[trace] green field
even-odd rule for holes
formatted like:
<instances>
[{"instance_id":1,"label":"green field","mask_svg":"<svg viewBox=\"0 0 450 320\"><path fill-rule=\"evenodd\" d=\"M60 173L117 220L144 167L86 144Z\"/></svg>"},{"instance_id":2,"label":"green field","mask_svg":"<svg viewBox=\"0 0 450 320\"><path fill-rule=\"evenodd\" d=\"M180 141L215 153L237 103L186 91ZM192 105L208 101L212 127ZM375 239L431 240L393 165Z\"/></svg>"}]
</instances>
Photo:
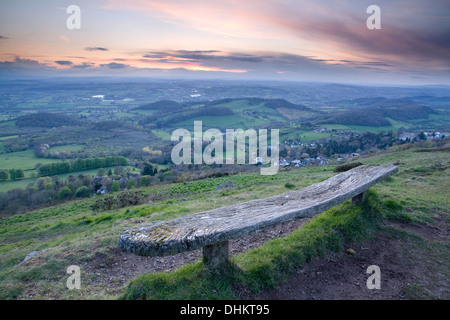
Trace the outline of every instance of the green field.
<instances>
[{"instance_id":1,"label":"green field","mask_svg":"<svg viewBox=\"0 0 450 320\"><path fill-rule=\"evenodd\" d=\"M150 115L158 111L155 109L149 109L147 110L132 110L132 114L145 115Z\"/></svg>"},{"instance_id":2,"label":"green field","mask_svg":"<svg viewBox=\"0 0 450 320\"><path fill-rule=\"evenodd\" d=\"M294 139L297 137L302 141L306 142L309 141L315 141L319 139L329 138L331 135L331 133L323 132L306 131L304 130L293 128L285 128L280 130L280 141L283 141L287 139Z\"/></svg>"},{"instance_id":3,"label":"green field","mask_svg":"<svg viewBox=\"0 0 450 320\"><path fill-rule=\"evenodd\" d=\"M0 192L6 192L10 190L17 189L25 189L28 185L28 184L32 183L37 179L27 178L25 179L14 181L6 181L0 182Z\"/></svg>"},{"instance_id":4,"label":"green field","mask_svg":"<svg viewBox=\"0 0 450 320\"><path fill-rule=\"evenodd\" d=\"M115 114L114 112L114 117L120 119L124 119L136 117L136 115L132 113L122 112L116 112Z\"/></svg>"},{"instance_id":5,"label":"green field","mask_svg":"<svg viewBox=\"0 0 450 320\"><path fill-rule=\"evenodd\" d=\"M84 148L84 145L60 145L62 146L57 146L51 147L46 151L50 152L65 152L78 151Z\"/></svg>"},{"instance_id":6,"label":"green field","mask_svg":"<svg viewBox=\"0 0 450 320\"><path fill-rule=\"evenodd\" d=\"M194 121L202 121L203 130L210 128L226 128L235 129L240 128L245 129L250 128L246 126L249 125L251 129L251 122L246 121L241 117L234 115L229 115L225 116L200 116L182 121L173 124L173 128L184 128L191 131L194 125ZM260 124L263 122L255 123L255 127L258 123Z\"/></svg>"},{"instance_id":7,"label":"green field","mask_svg":"<svg viewBox=\"0 0 450 320\"><path fill-rule=\"evenodd\" d=\"M27 150L9 153L4 153L0 154L0 169L7 169L5 170L13 169L34 170L36 164L40 163L45 164L51 163L59 161L58 160L46 158L39 158L35 155L33 150L29 149Z\"/></svg>"},{"instance_id":8,"label":"green field","mask_svg":"<svg viewBox=\"0 0 450 320\"><path fill-rule=\"evenodd\" d=\"M10 120L12 121L6 121L0 122L0 127L11 127L15 126L16 122L15 120Z\"/></svg>"},{"instance_id":9,"label":"green field","mask_svg":"<svg viewBox=\"0 0 450 320\"><path fill-rule=\"evenodd\" d=\"M0 137L0 141L6 140L9 139L18 137L18 135L14 135L10 136L6 136Z\"/></svg>"},{"instance_id":10,"label":"green field","mask_svg":"<svg viewBox=\"0 0 450 320\"><path fill-rule=\"evenodd\" d=\"M0 182L0 192L6 192L15 188L24 189L29 184L34 182L37 178L33 178L32 174L37 174L35 167L37 163L45 164L57 162L60 160L47 158L39 158L35 156L33 150L29 149L29 150L0 154L0 169L6 170L15 169L24 169L25 179L14 181L6 181ZM79 151L85 147L82 145L63 145L49 148L48 151L53 152L64 152ZM67 173L59 175L60 179L65 179L71 175L77 175L82 174L95 175L98 169L93 169L84 171ZM3 146L0 141L0 151ZM129 167L131 171L135 167Z\"/></svg>"},{"instance_id":11,"label":"green field","mask_svg":"<svg viewBox=\"0 0 450 320\"><path fill-rule=\"evenodd\" d=\"M276 110L265 106L263 102L255 105L249 104L247 100L243 99L214 105L217 108L223 107L228 108L233 111L234 115L218 116L200 116L190 117L189 114L192 110L198 109L198 106L191 107L187 110L179 113L182 114L186 114L187 119L169 125L173 128L185 128L192 131L194 121L202 121L205 128L212 128L247 129L256 128L266 124L272 121L286 121ZM168 115L162 118L166 120L170 119L172 115Z\"/></svg>"},{"instance_id":12,"label":"green field","mask_svg":"<svg viewBox=\"0 0 450 320\"><path fill-rule=\"evenodd\" d=\"M10 190L18 188L19 189L25 189L30 183L34 183L38 178L27 178L22 180L12 181L6 181L0 182L0 192L6 192ZM92 170L87 170L67 173L58 175L59 179L63 181L70 176L87 175L96 176L98 169L90 169ZM134 167L127 166L123 168L129 168L131 172L137 173L136 168ZM116 167L104 167L105 170L113 169ZM158 165L159 168L163 169L166 166ZM29 177L29 174L26 174L26 177Z\"/></svg>"},{"instance_id":13,"label":"green field","mask_svg":"<svg viewBox=\"0 0 450 320\"><path fill-rule=\"evenodd\" d=\"M392 131L396 131L401 128L413 130L416 130L416 124L425 126L424 130L433 130L438 126L447 124L450 120L450 116L445 114L432 114L426 119L418 119L410 120L407 122L397 121L391 118L387 118L391 124L390 126L381 126L377 127L369 126L352 125L330 124L324 124L320 126L329 129L344 130L360 132L370 132L375 133ZM425 128L429 125L429 129Z\"/></svg>"},{"instance_id":14,"label":"green field","mask_svg":"<svg viewBox=\"0 0 450 320\"><path fill-rule=\"evenodd\" d=\"M329 124L323 124L322 127L329 129L344 130L348 131L363 132L373 132L371 133L386 132L391 131L396 129L395 126L385 126L375 127L369 126L351 125Z\"/></svg>"},{"instance_id":15,"label":"green field","mask_svg":"<svg viewBox=\"0 0 450 320\"><path fill-rule=\"evenodd\" d=\"M168 132L161 130L152 130L152 133L156 135L159 138L163 140L167 140L170 141L171 139L171 134Z\"/></svg>"}]
</instances>

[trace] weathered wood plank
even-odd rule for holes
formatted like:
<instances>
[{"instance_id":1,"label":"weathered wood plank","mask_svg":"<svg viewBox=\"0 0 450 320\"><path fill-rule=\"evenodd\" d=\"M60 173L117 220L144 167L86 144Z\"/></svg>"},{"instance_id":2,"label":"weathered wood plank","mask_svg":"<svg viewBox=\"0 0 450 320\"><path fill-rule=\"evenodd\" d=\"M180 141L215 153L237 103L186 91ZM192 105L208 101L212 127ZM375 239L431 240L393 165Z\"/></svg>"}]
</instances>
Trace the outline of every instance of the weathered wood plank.
<instances>
[{"instance_id":1,"label":"weathered wood plank","mask_svg":"<svg viewBox=\"0 0 450 320\"><path fill-rule=\"evenodd\" d=\"M364 165L339 174L324 181L305 188L280 195L219 208L166 221L159 222L138 228L126 230L120 235L118 245L122 248L137 255L152 256L163 256L191 250L236 238L265 229L280 223L300 218L309 217L326 210L363 193L373 185L385 179L399 170L396 166L389 165Z\"/></svg>"}]
</instances>

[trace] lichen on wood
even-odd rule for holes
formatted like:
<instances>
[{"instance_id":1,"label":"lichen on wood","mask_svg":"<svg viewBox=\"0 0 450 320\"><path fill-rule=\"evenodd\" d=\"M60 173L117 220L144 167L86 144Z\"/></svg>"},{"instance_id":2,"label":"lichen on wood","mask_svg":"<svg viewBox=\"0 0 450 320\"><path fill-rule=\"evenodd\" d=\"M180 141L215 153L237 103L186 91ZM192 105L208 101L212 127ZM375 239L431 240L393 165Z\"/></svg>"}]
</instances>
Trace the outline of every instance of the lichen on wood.
<instances>
[{"instance_id":1,"label":"lichen on wood","mask_svg":"<svg viewBox=\"0 0 450 320\"><path fill-rule=\"evenodd\" d=\"M306 217L310 217L364 193L373 185L385 179L398 171L397 167L390 164L383 165L363 165L334 176L324 181L302 189L267 198L255 200L181 217L127 230L120 234L118 246L137 255L150 256L164 256L192 250L237 238L266 229L280 223Z\"/></svg>"}]
</instances>

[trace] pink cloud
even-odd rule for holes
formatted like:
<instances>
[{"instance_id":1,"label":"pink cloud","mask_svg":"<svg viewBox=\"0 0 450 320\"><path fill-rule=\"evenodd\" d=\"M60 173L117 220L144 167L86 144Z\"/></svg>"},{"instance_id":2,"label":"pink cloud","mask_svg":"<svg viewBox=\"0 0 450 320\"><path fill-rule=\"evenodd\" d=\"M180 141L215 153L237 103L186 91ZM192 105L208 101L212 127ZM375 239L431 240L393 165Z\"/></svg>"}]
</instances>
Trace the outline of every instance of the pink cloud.
<instances>
[{"instance_id":1,"label":"pink cloud","mask_svg":"<svg viewBox=\"0 0 450 320\"><path fill-rule=\"evenodd\" d=\"M122 9L144 12L163 21L212 33L234 37L267 39L270 46L270 39L284 39L292 47L297 47L295 54L306 55L312 52L324 59L347 59L363 61L384 61L391 66L402 68L421 66L435 68L448 68L450 63L450 48L449 41L445 39L446 30L432 29L421 30L413 23L406 24L402 15L401 6L382 1L383 12L387 12L381 30L375 31L368 30L366 26L367 13L365 11L367 5L323 0L319 1L291 1L250 0L246 1L235 0L221 1L199 0L195 1L187 0L170 1L166 0L132 0L125 2L117 0L109 0L106 8L115 10ZM401 1L414 22L413 17L423 17L420 8L412 8L409 3ZM445 5L434 4L434 11L438 11L441 6L445 12ZM419 7L421 2L412 0ZM392 6L393 11L387 11Z\"/></svg>"}]
</instances>

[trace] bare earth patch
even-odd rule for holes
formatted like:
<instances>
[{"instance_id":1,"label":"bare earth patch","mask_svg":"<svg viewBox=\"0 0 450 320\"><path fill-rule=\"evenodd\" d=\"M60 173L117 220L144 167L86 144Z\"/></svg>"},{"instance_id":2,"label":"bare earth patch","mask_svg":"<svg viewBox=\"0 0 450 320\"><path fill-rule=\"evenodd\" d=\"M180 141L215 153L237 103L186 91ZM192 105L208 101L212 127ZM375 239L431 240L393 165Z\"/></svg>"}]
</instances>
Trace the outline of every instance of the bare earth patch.
<instances>
[{"instance_id":1,"label":"bare earth patch","mask_svg":"<svg viewBox=\"0 0 450 320\"><path fill-rule=\"evenodd\" d=\"M393 237L391 233L385 231L380 233L376 239L357 245L353 244L347 246L356 252L355 254L344 252L329 255L325 258L314 259L306 265L299 268L296 275L287 282L281 284L273 290L268 290L256 296L250 296L246 299L299 300L374 300L425 299L439 299L448 300L450 296L450 267L448 257L449 230L446 217L437 219L436 224L411 224L389 221L387 225L400 230L407 230L417 234L431 242L440 241L447 244L446 252L440 253L444 258L430 259L430 247L419 246L411 240ZM380 267L381 273L381 289L368 289L366 283L369 276L366 272L369 265L376 265ZM432 255L440 254L434 248Z\"/></svg>"}]
</instances>

